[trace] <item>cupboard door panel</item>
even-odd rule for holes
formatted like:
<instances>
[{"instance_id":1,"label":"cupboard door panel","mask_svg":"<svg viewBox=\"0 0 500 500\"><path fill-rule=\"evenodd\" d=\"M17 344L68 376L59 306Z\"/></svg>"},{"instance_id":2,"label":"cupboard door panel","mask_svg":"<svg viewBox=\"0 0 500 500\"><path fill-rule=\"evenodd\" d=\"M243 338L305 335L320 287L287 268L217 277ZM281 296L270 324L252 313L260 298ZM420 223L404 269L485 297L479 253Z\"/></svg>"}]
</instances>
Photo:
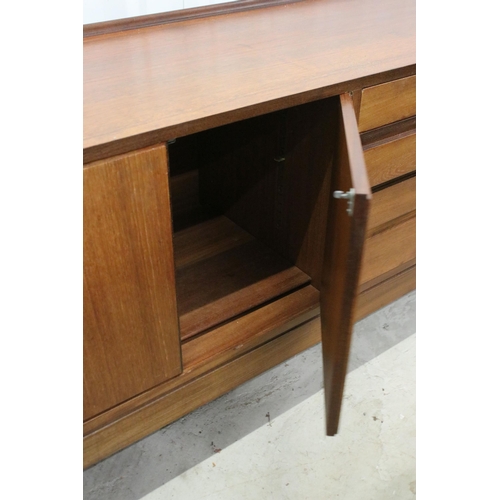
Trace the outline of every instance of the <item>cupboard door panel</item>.
<instances>
[{"instance_id":1,"label":"cupboard door panel","mask_svg":"<svg viewBox=\"0 0 500 500\"><path fill-rule=\"evenodd\" d=\"M346 212L347 200L330 198L323 274L321 288L321 318L327 435L337 434L344 382L346 374L352 329L354 322L356 300L371 193L352 98L349 94L340 95L338 118L338 131L336 154L332 176L332 192L338 190L346 192L354 187L355 193L353 212L352 217Z\"/></svg>"},{"instance_id":2,"label":"cupboard door panel","mask_svg":"<svg viewBox=\"0 0 500 500\"><path fill-rule=\"evenodd\" d=\"M180 346L176 297L166 149L163 145L90 164L84 170L84 419L87 419L180 373L181 369Z\"/></svg>"}]
</instances>

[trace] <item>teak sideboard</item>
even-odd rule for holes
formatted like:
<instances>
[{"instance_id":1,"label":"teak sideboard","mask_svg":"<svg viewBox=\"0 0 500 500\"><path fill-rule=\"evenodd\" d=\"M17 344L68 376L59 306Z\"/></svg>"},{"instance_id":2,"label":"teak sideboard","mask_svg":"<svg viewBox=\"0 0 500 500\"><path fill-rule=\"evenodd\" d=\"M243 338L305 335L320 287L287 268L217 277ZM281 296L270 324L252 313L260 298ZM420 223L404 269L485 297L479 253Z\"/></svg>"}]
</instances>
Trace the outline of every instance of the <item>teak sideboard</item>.
<instances>
[{"instance_id":1,"label":"teak sideboard","mask_svg":"<svg viewBox=\"0 0 500 500\"><path fill-rule=\"evenodd\" d=\"M305 0L297 3L89 37L84 40L84 464L85 468L153 432L312 345L322 341L327 435L337 433L353 323L415 288L416 124L415 3L411 0Z\"/></svg>"}]
</instances>

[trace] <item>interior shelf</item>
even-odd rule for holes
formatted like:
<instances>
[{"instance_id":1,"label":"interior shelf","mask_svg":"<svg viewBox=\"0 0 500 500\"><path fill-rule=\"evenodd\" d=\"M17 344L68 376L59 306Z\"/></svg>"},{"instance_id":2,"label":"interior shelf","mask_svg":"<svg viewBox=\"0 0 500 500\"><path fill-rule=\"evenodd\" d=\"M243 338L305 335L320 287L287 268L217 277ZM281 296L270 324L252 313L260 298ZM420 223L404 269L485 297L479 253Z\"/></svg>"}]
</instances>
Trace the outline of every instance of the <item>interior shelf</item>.
<instances>
[{"instance_id":1,"label":"interior shelf","mask_svg":"<svg viewBox=\"0 0 500 500\"><path fill-rule=\"evenodd\" d=\"M178 308L181 339L186 340L202 332L310 283L310 277L288 261L267 247L226 217L221 216L174 233L174 243Z\"/></svg>"}]
</instances>

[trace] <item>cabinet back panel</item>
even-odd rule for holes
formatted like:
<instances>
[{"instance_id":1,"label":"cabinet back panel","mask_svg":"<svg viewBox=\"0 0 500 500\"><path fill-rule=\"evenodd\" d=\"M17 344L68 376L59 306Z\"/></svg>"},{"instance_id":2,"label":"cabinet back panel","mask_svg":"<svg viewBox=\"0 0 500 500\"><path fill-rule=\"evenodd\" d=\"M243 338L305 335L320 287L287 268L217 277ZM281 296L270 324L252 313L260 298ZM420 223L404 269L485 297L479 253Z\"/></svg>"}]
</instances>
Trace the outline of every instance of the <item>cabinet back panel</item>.
<instances>
[{"instance_id":1,"label":"cabinet back panel","mask_svg":"<svg viewBox=\"0 0 500 500\"><path fill-rule=\"evenodd\" d=\"M312 278L313 285L319 287L322 265L334 140L334 98L296 107L211 130L204 135L202 159L204 164L200 169L200 196L202 204L215 207L251 234L288 259Z\"/></svg>"},{"instance_id":2,"label":"cabinet back panel","mask_svg":"<svg viewBox=\"0 0 500 500\"><path fill-rule=\"evenodd\" d=\"M170 184L173 227L174 233L207 220L223 212L204 206L200 203L199 182L199 169L203 162L203 158L201 154L201 144L204 139L204 133L198 133L179 138L173 143L168 145L168 152L170 172Z\"/></svg>"},{"instance_id":3,"label":"cabinet back panel","mask_svg":"<svg viewBox=\"0 0 500 500\"><path fill-rule=\"evenodd\" d=\"M263 241L270 247L277 251L281 250L280 239L286 228L283 220L280 227L278 219L283 217L276 210L275 197L279 190L282 198L286 196L286 188L282 174L283 166L274 159L282 154L278 144L280 130L284 125L284 113L273 113L208 131L204 137L202 157L204 161L200 171L200 197L202 205L211 207L221 212L255 237Z\"/></svg>"}]
</instances>

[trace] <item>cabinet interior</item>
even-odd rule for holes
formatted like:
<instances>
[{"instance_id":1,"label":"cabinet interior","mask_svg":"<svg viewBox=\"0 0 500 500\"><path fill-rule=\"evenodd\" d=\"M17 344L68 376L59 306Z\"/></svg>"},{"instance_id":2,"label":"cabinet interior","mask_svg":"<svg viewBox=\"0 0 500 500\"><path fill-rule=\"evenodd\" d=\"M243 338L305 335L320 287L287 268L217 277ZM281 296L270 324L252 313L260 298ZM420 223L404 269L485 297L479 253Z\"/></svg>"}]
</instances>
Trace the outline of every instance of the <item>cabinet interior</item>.
<instances>
[{"instance_id":1,"label":"cabinet interior","mask_svg":"<svg viewBox=\"0 0 500 500\"><path fill-rule=\"evenodd\" d=\"M307 286L320 287L336 128L338 97L313 102L260 116L179 138L168 146L177 296L181 341L190 340L229 321Z\"/></svg>"}]
</instances>

